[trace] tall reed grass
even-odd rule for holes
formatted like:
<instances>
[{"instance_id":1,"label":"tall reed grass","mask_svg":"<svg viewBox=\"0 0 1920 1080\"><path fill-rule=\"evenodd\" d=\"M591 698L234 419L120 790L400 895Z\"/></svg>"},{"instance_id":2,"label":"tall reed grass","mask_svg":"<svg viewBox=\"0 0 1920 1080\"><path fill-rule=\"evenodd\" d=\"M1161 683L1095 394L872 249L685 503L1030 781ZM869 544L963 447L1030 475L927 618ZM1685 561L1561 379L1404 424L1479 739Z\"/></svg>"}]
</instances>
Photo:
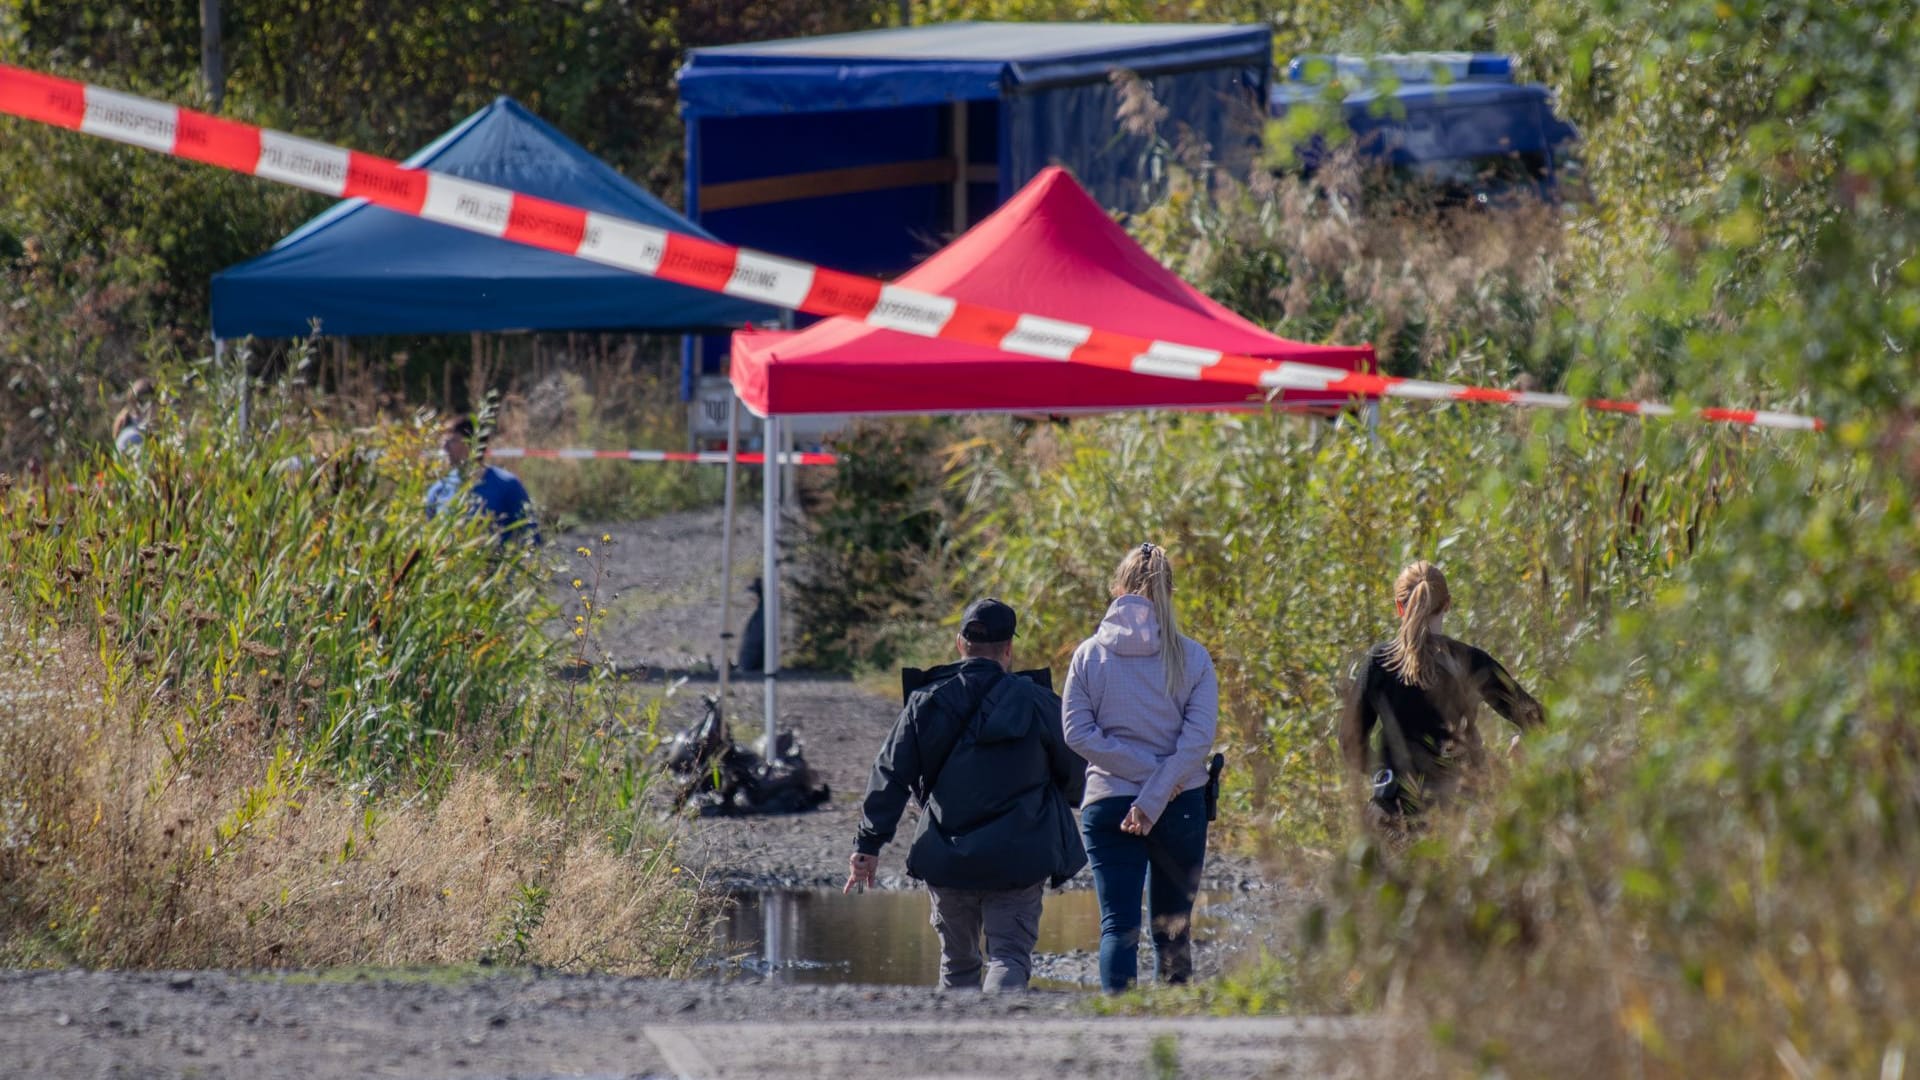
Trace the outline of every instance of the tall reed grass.
<instances>
[{"instance_id":1,"label":"tall reed grass","mask_svg":"<svg viewBox=\"0 0 1920 1080\"><path fill-rule=\"evenodd\" d=\"M400 782L380 793L338 774L324 749L269 730L252 701L230 701L219 708L220 723L194 729L180 694L114 659L79 631L19 635L14 604L0 599L0 626L9 632L0 660L0 908L0 963L17 966L280 968L508 963L661 975L685 971L696 957L711 908L673 869L671 848L653 836L621 849L475 751L449 750L443 763L451 778L438 791Z\"/></svg>"},{"instance_id":2,"label":"tall reed grass","mask_svg":"<svg viewBox=\"0 0 1920 1080\"><path fill-rule=\"evenodd\" d=\"M84 471L0 479L0 633L9 650L0 693L10 706L0 727L0 802L6 809L0 953L19 961L125 965L400 963L499 960L663 973L687 964L711 905L673 866L670 840L647 804L656 764L658 700L617 683L592 657L592 596L575 598L584 614L563 629L539 549L501 543L483 517L424 518L424 488L437 472L429 418L350 431L316 423L285 398L258 402L259 430L241 435L207 388L172 392L138 459L95 460Z\"/></svg>"},{"instance_id":3,"label":"tall reed grass","mask_svg":"<svg viewBox=\"0 0 1920 1080\"><path fill-rule=\"evenodd\" d=\"M199 412L168 410L138 460L100 460L83 473L15 486L5 496L4 588L34 628L83 625L114 655L186 694L189 720L210 719L245 683L253 687L260 723L310 739L348 770L372 775L400 768L431 769L442 743L484 729L518 738L530 717L526 689L550 661L537 555L520 546L501 547L483 522L459 514L426 520L423 492L437 470L423 425L388 426L340 437L323 447L282 425L243 435Z\"/></svg>"},{"instance_id":4,"label":"tall reed grass","mask_svg":"<svg viewBox=\"0 0 1920 1080\"><path fill-rule=\"evenodd\" d=\"M1146 540L1167 546L1176 568L1176 602L1184 631L1212 650L1221 683L1221 742L1235 763L1228 782L1237 808L1226 819L1272 852L1332 854L1346 838L1350 789L1342 780L1333 741L1346 671L1364 648L1392 635L1392 578L1408 560L1431 557L1445 566L1456 596L1447 631L1489 649L1529 685L1540 689L1614 613L1637 606L1711 533L1716 506L1743 488L1747 457L1738 435L1679 433L1608 419L1540 424L1476 410L1389 407L1376 432L1359 423L1265 415L1113 419L977 439L957 477L974 509L967 574L1020 606L1024 658L1060 667L1104 611L1111 571L1125 551Z\"/></svg>"}]
</instances>

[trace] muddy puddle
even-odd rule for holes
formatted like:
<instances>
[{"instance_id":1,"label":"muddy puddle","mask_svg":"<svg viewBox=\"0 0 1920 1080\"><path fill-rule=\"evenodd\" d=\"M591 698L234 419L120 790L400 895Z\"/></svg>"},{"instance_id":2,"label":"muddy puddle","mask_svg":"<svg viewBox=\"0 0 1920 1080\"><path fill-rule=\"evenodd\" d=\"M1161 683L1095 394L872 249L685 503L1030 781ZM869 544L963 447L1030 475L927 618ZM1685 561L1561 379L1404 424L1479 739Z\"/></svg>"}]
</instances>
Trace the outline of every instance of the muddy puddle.
<instances>
[{"instance_id":1,"label":"muddy puddle","mask_svg":"<svg viewBox=\"0 0 1920 1080\"><path fill-rule=\"evenodd\" d=\"M707 970L722 977L794 984L930 985L938 981L938 942L929 922L929 901L924 891L875 891L845 895L836 890L789 890L737 893L728 915L717 927ZM1100 915L1096 897L1090 889L1046 894L1035 957L1034 986L1058 989L1081 989L1096 986ZM1203 975L1218 964L1220 938L1243 936L1234 932L1244 900L1232 893L1202 894L1195 911L1196 962ZM1140 956L1143 976L1153 971L1150 947Z\"/></svg>"}]
</instances>

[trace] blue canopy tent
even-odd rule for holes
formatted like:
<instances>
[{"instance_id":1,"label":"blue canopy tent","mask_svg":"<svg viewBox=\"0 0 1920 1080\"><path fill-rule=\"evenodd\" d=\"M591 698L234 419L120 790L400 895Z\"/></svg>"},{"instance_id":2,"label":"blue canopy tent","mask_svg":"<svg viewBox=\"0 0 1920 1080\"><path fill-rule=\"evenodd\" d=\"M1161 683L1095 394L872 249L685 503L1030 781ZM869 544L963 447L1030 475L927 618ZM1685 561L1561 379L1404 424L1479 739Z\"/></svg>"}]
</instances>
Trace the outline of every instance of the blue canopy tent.
<instances>
[{"instance_id":1,"label":"blue canopy tent","mask_svg":"<svg viewBox=\"0 0 1920 1080\"><path fill-rule=\"evenodd\" d=\"M687 138L687 214L728 241L854 272L892 277L988 215L1048 165L1064 165L1104 207L1139 210L1150 195L1146 137L1124 134L1116 115L1121 98L1109 75L1123 69L1144 77L1167 115L1159 130L1171 142L1184 127L1209 145L1213 161L1238 174L1251 166L1262 122L1271 66L1271 28L1227 25L961 22L691 50L677 78ZM716 371L727 342L721 338L686 368L682 391L691 396L695 370Z\"/></svg>"},{"instance_id":2,"label":"blue canopy tent","mask_svg":"<svg viewBox=\"0 0 1920 1080\"><path fill-rule=\"evenodd\" d=\"M266 254L217 274L212 281L212 321L216 339L306 336L316 321L322 334L338 336L423 334L520 330L617 330L667 332L730 328L777 320L777 310L761 305L426 221L355 200L345 200L293 231ZM406 163L709 239L707 233L507 97L500 97L408 159Z\"/></svg>"}]
</instances>

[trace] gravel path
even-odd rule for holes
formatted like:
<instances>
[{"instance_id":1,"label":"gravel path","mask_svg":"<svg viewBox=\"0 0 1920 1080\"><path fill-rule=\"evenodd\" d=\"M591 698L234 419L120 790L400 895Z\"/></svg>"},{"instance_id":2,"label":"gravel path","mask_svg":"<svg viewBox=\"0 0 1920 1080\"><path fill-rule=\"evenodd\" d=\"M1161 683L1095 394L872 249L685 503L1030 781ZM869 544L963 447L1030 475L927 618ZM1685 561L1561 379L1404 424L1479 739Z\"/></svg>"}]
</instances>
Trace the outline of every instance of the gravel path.
<instances>
[{"instance_id":1,"label":"gravel path","mask_svg":"<svg viewBox=\"0 0 1920 1080\"><path fill-rule=\"evenodd\" d=\"M607 617L598 630L599 645L621 668L676 687L664 713L676 729L701 716L701 695L717 692L716 671L722 655L719 627L721 512L711 508L641 521L588 525L556 537L552 547L571 561L572 571L560 577L560 593L570 594L574 577L602 597ZM858 806L872 761L900 708L897 698L882 696L845 679L798 672L782 677L779 694L781 727L799 735L807 759L831 787L834 796L824 808L801 815L697 819L688 822L682 860L711 884L728 889L839 887L859 819ZM733 623L736 633L743 627L754 603L747 586L760 570L760 526L756 506L736 522ZM733 681L726 712L745 742L763 730L762 679ZM1263 887L1264 878L1250 861L1214 852L1209 859L1206 889L1239 890ZM882 858L882 888L915 887L903 870L904 839L911 836L911 817ZM1084 871L1069 887L1091 887Z\"/></svg>"},{"instance_id":2,"label":"gravel path","mask_svg":"<svg viewBox=\"0 0 1920 1080\"><path fill-rule=\"evenodd\" d=\"M9 1077L258 1079L395 1077L479 1080L513 1077L665 1078L824 1077L864 1080L976 1076L1002 1079L1141 1076L1240 1077L1376 1075L1353 1047L1371 1044L1372 1024L1317 1019L1167 1020L1086 1018L1072 995L1036 993L1000 997L869 987L783 987L520 975L319 979L202 972L125 974L64 972L0 974L0 1072Z\"/></svg>"},{"instance_id":3,"label":"gravel path","mask_svg":"<svg viewBox=\"0 0 1920 1080\"><path fill-rule=\"evenodd\" d=\"M1084 994L1040 991L999 997L939 993L922 986L792 985L759 979L664 981L525 973L387 973L377 976L59 971L0 973L0 1077L258 1079L396 1077L471 1080L564 1077L636 1080L835 1077L844 1080L921 1078L1224 1077L1410 1075L1374 1023L1307 1018L1193 1019L1091 1019ZM585 529L558 537L554 545L609 614L600 641L622 666L668 687L667 720L681 726L700 715L700 693L716 690L719 513L708 511ZM782 683L781 724L795 731L835 794L825 809L797 816L687 820L682 860L710 883L736 889L839 885L869 764L897 709L895 702L843 679L797 677ZM1283 950L1291 893L1266 887L1247 862L1215 857L1207 888L1229 893L1237 930L1208 942L1197 954L1204 973L1228 954ZM1036 977L1066 983L1088 981L1094 958L1076 951L1036 956ZM747 518L738 533L738 626L748 614L746 586L758 551L757 522ZM728 709L757 729L761 706L759 683L736 686ZM884 863L886 888L908 887L894 850ZM555 586L571 599L571 574Z\"/></svg>"}]
</instances>

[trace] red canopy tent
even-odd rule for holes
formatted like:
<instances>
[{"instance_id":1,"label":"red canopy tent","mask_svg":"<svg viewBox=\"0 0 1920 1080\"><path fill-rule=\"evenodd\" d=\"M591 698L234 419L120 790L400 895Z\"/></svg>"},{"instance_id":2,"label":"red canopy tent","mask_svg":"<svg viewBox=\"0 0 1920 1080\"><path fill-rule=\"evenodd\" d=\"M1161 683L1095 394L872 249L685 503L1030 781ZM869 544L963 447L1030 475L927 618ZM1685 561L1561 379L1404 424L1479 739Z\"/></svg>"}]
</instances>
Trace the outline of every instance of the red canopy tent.
<instances>
[{"instance_id":1,"label":"red canopy tent","mask_svg":"<svg viewBox=\"0 0 1920 1080\"><path fill-rule=\"evenodd\" d=\"M1060 167L1046 168L999 210L900 278L898 285L1007 310L1081 323L1168 343L1352 370L1372 365L1371 346L1313 346L1274 336L1203 295L1149 255ZM733 336L731 380L742 402L761 416L852 413L1059 412L1121 409L1242 407L1263 400L1260 393L1242 387L1087 367L873 327L852 318L830 318L801 331L739 331ZM1343 404L1347 396L1288 390L1282 399L1289 405Z\"/></svg>"},{"instance_id":2,"label":"red canopy tent","mask_svg":"<svg viewBox=\"0 0 1920 1080\"><path fill-rule=\"evenodd\" d=\"M1171 344L1352 370L1373 364L1372 348L1306 345L1274 336L1207 298L1142 250L1062 168L1045 169L998 211L897 280L902 286L1010 311L1078 322ZM802 331L738 331L733 336L731 378L738 400L766 419L767 447L778 448L780 416L815 414L1098 411L1147 408L1246 408L1267 400L1250 388L1090 367L876 328L844 317L828 319ZM777 472L770 468L763 486L765 721L769 748L776 738L779 621ZM1347 396L1287 390L1282 399L1286 405L1343 404ZM732 476L730 466L723 561L730 569Z\"/></svg>"}]
</instances>

